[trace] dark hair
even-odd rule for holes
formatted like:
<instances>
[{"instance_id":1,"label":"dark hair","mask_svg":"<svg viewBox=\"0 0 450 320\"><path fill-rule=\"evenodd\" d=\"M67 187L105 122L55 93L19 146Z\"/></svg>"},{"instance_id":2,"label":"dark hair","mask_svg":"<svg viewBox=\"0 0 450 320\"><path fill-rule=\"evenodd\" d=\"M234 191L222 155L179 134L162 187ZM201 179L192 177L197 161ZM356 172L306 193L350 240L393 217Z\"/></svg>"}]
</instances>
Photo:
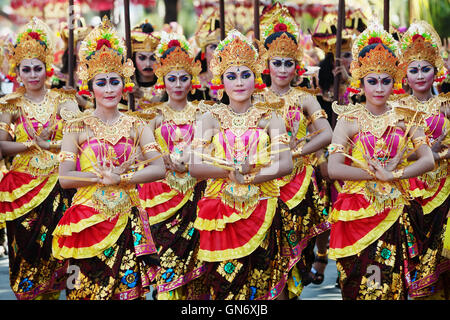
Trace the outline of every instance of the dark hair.
<instances>
[{"instance_id":1,"label":"dark hair","mask_svg":"<svg viewBox=\"0 0 450 320\"><path fill-rule=\"evenodd\" d=\"M364 57L373 49L377 47L380 44L387 50L395 57L396 57L395 53L388 47L385 44L381 43L374 43L366 46L360 51L358 56L363 58Z\"/></svg>"},{"instance_id":2,"label":"dark hair","mask_svg":"<svg viewBox=\"0 0 450 320\"><path fill-rule=\"evenodd\" d=\"M297 40L296 40L295 36L290 33L286 31L282 31L273 33L268 37L267 37L264 43L264 45L268 50L268 45L282 35L285 34L297 44Z\"/></svg>"},{"instance_id":3,"label":"dark hair","mask_svg":"<svg viewBox=\"0 0 450 320\"><path fill-rule=\"evenodd\" d=\"M319 66L320 68L318 73L319 83L318 83L320 88L324 91L328 91L332 86L334 82L334 77L332 71L334 67L334 55L332 52L328 52L322 61L320 61Z\"/></svg>"},{"instance_id":4,"label":"dark hair","mask_svg":"<svg viewBox=\"0 0 450 320\"><path fill-rule=\"evenodd\" d=\"M68 73L69 63L68 49L66 49L63 54L62 57L62 66L60 70L60 72L64 74ZM77 62L76 61L76 57L75 55L72 57L73 61L73 66L75 67Z\"/></svg>"},{"instance_id":5,"label":"dark hair","mask_svg":"<svg viewBox=\"0 0 450 320\"><path fill-rule=\"evenodd\" d=\"M195 58L195 61L200 61L201 65L201 72L199 73L202 73L207 72L208 68L207 62L205 57L203 60L201 58L202 54L201 50L200 53L199 51Z\"/></svg>"},{"instance_id":6,"label":"dark hair","mask_svg":"<svg viewBox=\"0 0 450 320\"><path fill-rule=\"evenodd\" d=\"M153 26L151 25L153 24L146 22L148 23L144 23L140 25L140 29L141 27L142 32L149 34L153 32L154 30Z\"/></svg>"}]
</instances>

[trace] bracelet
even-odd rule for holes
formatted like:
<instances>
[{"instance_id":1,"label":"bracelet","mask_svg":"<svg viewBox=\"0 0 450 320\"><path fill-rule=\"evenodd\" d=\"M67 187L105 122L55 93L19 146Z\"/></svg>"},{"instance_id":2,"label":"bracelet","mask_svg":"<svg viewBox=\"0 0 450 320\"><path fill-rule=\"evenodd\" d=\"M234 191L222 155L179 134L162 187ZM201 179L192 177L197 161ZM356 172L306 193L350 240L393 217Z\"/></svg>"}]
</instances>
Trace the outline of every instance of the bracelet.
<instances>
[{"instance_id":1,"label":"bracelet","mask_svg":"<svg viewBox=\"0 0 450 320\"><path fill-rule=\"evenodd\" d=\"M244 177L244 182L245 184L249 184L253 182L257 174L258 173L248 173L250 174L245 174Z\"/></svg>"},{"instance_id":2,"label":"bracelet","mask_svg":"<svg viewBox=\"0 0 450 320\"><path fill-rule=\"evenodd\" d=\"M60 163L65 161L69 161L76 162L77 156L75 153L67 151L61 151L58 155L58 160Z\"/></svg>"},{"instance_id":3,"label":"bracelet","mask_svg":"<svg viewBox=\"0 0 450 320\"><path fill-rule=\"evenodd\" d=\"M191 145L190 143L192 149L197 149L201 147L204 147L210 144L212 142L203 139L195 138L191 141Z\"/></svg>"},{"instance_id":4,"label":"bracelet","mask_svg":"<svg viewBox=\"0 0 450 320\"><path fill-rule=\"evenodd\" d=\"M422 145L425 144L429 146L431 146L429 139L427 136L422 136L414 139L412 139L412 142L414 146L414 148L418 148Z\"/></svg>"},{"instance_id":5,"label":"bracelet","mask_svg":"<svg viewBox=\"0 0 450 320\"><path fill-rule=\"evenodd\" d=\"M392 172L393 176L394 179L396 180L401 179L402 175L403 177L404 168L400 169L397 169Z\"/></svg>"},{"instance_id":6,"label":"bracelet","mask_svg":"<svg viewBox=\"0 0 450 320\"><path fill-rule=\"evenodd\" d=\"M142 154L145 154L149 152L160 152L160 150L159 146L157 142L151 142L143 146L141 150L142 150Z\"/></svg>"},{"instance_id":7,"label":"bracelet","mask_svg":"<svg viewBox=\"0 0 450 320\"><path fill-rule=\"evenodd\" d=\"M49 144L50 148L60 148L62 144L62 140L52 140L48 142L50 143Z\"/></svg>"},{"instance_id":8,"label":"bracelet","mask_svg":"<svg viewBox=\"0 0 450 320\"><path fill-rule=\"evenodd\" d=\"M134 175L135 172L130 172L126 173L120 174L120 181L119 185L130 184L131 184L131 180Z\"/></svg>"},{"instance_id":9,"label":"bracelet","mask_svg":"<svg viewBox=\"0 0 450 320\"><path fill-rule=\"evenodd\" d=\"M301 146L297 146L292 152L292 156L294 157L297 157L301 155L302 151L303 145L299 145Z\"/></svg>"},{"instance_id":10,"label":"bracelet","mask_svg":"<svg viewBox=\"0 0 450 320\"><path fill-rule=\"evenodd\" d=\"M449 149L447 148L442 149L439 153L438 151L439 159L442 159L447 156L448 152Z\"/></svg>"},{"instance_id":11,"label":"bracelet","mask_svg":"<svg viewBox=\"0 0 450 320\"><path fill-rule=\"evenodd\" d=\"M327 119L328 117L328 116L324 110L322 109L316 111L310 116L311 122L315 122L316 120L320 118L324 118Z\"/></svg>"},{"instance_id":12,"label":"bracelet","mask_svg":"<svg viewBox=\"0 0 450 320\"><path fill-rule=\"evenodd\" d=\"M28 149L35 145L35 142L31 140L27 140L29 141L22 142L20 142L28 148L26 149Z\"/></svg>"},{"instance_id":13,"label":"bracelet","mask_svg":"<svg viewBox=\"0 0 450 320\"><path fill-rule=\"evenodd\" d=\"M337 144L333 143L329 145L328 148L329 155L336 153L344 153L345 148L344 145L340 144Z\"/></svg>"},{"instance_id":14,"label":"bracelet","mask_svg":"<svg viewBox=\"0 0 450 320\"><path fill-rule=\"evenodd\" d=\"M326 257L328 254L328 248L325 253L321 253L317 252L316 255L321 258Z\"/></svg>"},{"instance_id":15,"label":"bracelet","mask_svg":"<svg viewBox=\"0 0 450 320\"><path fill-rule=\"evenodd\" d=\"M290 137L288 133L284 133L284 134L279 135L273 138L271 144L271 145L280 144L289 144L290 140Z\"/></svg>"}]
</instances>

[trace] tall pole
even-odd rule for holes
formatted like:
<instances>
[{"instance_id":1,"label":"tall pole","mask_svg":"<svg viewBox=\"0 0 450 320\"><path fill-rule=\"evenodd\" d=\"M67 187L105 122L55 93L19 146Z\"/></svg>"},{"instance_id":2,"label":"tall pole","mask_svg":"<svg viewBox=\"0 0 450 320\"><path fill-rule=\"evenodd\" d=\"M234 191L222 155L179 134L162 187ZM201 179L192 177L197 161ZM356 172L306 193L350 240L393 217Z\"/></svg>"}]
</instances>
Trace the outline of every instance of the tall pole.
<instances>
[{"instance_id":1,"label":"tall pole","mask_svg":"<svg viewBox=\"0 0 450 320\"><path fill-rule=\"evenodd\" d=\"M338 19L337 23L336 42L335 63L335 67L340 66L340 60L336 59L341 57L342 37L342 32L343 26L345 19L345 0L339 0L338 9ZM337 74L334 80L334 100L338 101L339 104L339 96L340 78L340 74Z\"/></svg>"},{"instance_id":2,"label":"tall pole","mask_svg":"<svg viewBox=\"0 0 450 320\"><path fill-rule=\"evenodd\" d=\"M220 0L219 3L220 22L220 36L221 40L224 40L225 38L225 15L224 0Z\"/></svg>"},{"instance_id":3,"label":"tall pole","mask_svg":"<svg viewBox=\"0 0 450 320\"><path fill-rule=\"evenodd\" d=\"M260 30L259 17L259 13L260 1L258 0L254 0L254 33L255 39L260 40Z\"/></svg>"},{"instance_id":4,"label":"tall pole","mask_svg":"<svg viewBox=\"0 0 450 320\"><path fill-rule=\"evenodd\" d=\"M74 55L74 30L75 26L74 25L75 21L74 2L73 0L69 0L68 15L68 28L69 32L68 37L68 86L71 88L75 89L74 80L74 63L73 59Z\"/></svg>"},{"instance_id":5,"label":"tall pole","mask_svg":"<svg viewBox=\"0 0 450 320\"><path fill-rule=\"evenodd\" d=\"M129 0L124 0L124 10L125 30L125 34L127 53L127 58L132 59L132 52L131 37L130 16L129 9L130 7ZM134 111L135 108L134 93L130 92L128 94L128 104L129 110Z\"/></svg>"},{"instance_id":6,"label":"tall pole","mask_svg":"<svg viewBox=\"0 0 450 320\"><path fill-rule=\"evenodd\" d=\"M388 0L384 0L383 13L383 24L385 31L389 32L390 23L389 22L389 18L390 14L389 11L390 1Z\"/></svg>"}]
</instances>

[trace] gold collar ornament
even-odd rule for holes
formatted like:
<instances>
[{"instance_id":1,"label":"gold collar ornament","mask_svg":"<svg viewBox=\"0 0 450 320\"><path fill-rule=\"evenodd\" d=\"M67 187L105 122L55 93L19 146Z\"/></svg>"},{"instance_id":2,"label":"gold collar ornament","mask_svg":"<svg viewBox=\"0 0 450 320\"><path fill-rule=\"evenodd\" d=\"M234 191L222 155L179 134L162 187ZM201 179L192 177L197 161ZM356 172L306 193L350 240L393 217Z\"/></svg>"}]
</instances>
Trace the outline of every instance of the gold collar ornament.
<instances>
[{"instance_id":1,"label":"gold collar ornament","mask_svg":"<svg viewBox=\"0 0 450 320\"><path fill-rule=\"evenodd\" d=\"M442 44L440 37L430 24L424 21L417 21L413 23L403 35L400 42L400 48L401 54L400 58L402 67L406 70L407 67L411 62L424 60L427 61L437 68L438 72L435 81L438 82L442 82L445 78L445 73L444 62L440 52Z\"/></svg>"},{"instance_id":2,"label":"gold collar ornament","mask_svg":"<svg viewBox=\"0 0 450 320\"><path fill-rule=\"evenodd\" d=\"M52 76L54 72L52 65L54 60L54 52L55 38L52 31L49 26L39 19L34 16L29 23L28 23L20 29L14 45L9 42L8 47L9 56L8 58L10 65L9 78L16 78L15 68L19 66L22 60L37 58L45 64L48 77Z\"/></svg>"},{"instance_id":3,"label":"gold collar ornament","mask_svg":"<svg viewBox=\"0 0 450 320\"><path fill-rule=\"evenodd\" d=\"M201 70L201 66L199 61L195 61L192 51L187 41L184 36L176 33L170 33L162 32L160 42L156 50L158 60L154 67L155 69L155 74L158 78L157 83L155 86L156 89L165 89L164 80L164 76L172 71L180 70L184 70L192 76L192 87L194 90L201 87L198 77ZM173 50L164 56L164 53L171 48L175 48Z\"/></svg>"},{"instance_id":4,"label":"gold collar ornament","mask_svg":"<svg viewBox=\"0 0 450 320\"><path fill-rule=\"evenodd\" d=\"M79 50L80 62L78 70L78 77L83 82L78 93L81 95L85 94L90 96L91 94L88 90L88 81L94 78L97 74L114 72L125 78L124 92L131 91L134 85L131 81L131 76L133 76L135 68L131 59L126 59L126 48L122 39L117 34L106 15L100 25L92 30L85 38L82 42Z\"/></svg>"}]
</instances>

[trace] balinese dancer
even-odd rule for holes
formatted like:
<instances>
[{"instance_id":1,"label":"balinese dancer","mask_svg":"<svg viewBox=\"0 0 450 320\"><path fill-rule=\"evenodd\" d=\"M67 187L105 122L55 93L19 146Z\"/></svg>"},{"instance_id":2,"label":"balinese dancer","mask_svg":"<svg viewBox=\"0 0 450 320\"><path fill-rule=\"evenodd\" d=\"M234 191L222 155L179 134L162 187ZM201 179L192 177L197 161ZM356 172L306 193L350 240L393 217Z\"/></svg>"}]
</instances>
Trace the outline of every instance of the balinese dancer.
<instances>
[{"instance_id":1,"label":"balinese dancer","mask_svg":"<svg viewBox=\"0 0 450 320\"><path fill-rule=\"evenodd\" d=\"M435 30L425 21L419 21L412 24L403 35L401 43L401 60L406 71L406 80L412 94L397 101L402 105L416 108L425 114L425 133L433 145L432 148L435 161L435 168L421 176L410 179L411 194L418 198L423 208L424 215L423 220L421 244L421 263L411 276L412 283L409 294L413 297L429 297L434 299L445 294L444 285L445 281L450 281L450 260L442 256L443 242L450 202L450 180L448 162L449 154L448 149L450 141L450 128L449 121L445 115L446 109L450 104L450 94L432 95L433 82L444 73L444 63L439 51L441 45L441 41ZM414 160L414 154L409 158Z\"/></svg>"},{"instance_id":2,"label":"balinese dancer","mask_svg":"<svg viewBox=\"0 0 450 320\"><path fill-rule=\"evenodd\" d=\"M61 188L58 182L58 155L61 145L63 121L60 115L62 107L78 110L74 95L58 89L48 89L44 83L52 74L54 40L51 29L39 19L34 18L19 30L16 42L9 48L11 68L11 76L16 76L23 85L14 92L0 99L1 118L0 145L3 156L14 156L10 170L4 174L0 183L0 224L6 221L9 257L10 283L12 290L18 299L57 298L65 284L64 277L66 271L64 263L53 258L51 254L52 232L65 210L69 206L73 192Z\"/></svg>"},{"instance_id":3,"label":"balinese dancer","mask_svg":"<svg viewBox=\"0 0 450 320\"><path fill-rule=\"evenodd\" d=\"M284 120L290 139L291 152L294 158L294 169L292 173L277 180L280 186L279 204L286 236L283 251L292 256L292 261L300 261L293 272L293 277L289 287L290 294L299 296L301 292L301 284L308 284L312 280L309 273L314 259L313 253L315 237L331 227L327 220L328 216L323 203L319 200L319 191L314 172L314 153L326 147L331 141L332 131L325 112L312 94L302 87L292 87L291 83L295 76L303 72L302 64L303 50L297 43L298 27L295 21L286 8L277 3L261 17L261 26L265 48L267 49L267 68L263 73L270 75L270 86L265 91L254 95L255 100L272 103L279 108L275 109ZM319 260L324 266L327 262L327 247L318 252ZM323 280L323 270L316 272L316 279L321 275ZM275 103L281 99L285 102L280 105ZM306 247L311 250L303 252ZM299 284L293 288L291 284ZM292 247L288 242L295 243Z\"/></svg>"},{"instance_id":4,"label":"balinese dancer","mask_svg":"<svg viewBox=\"0 0 450 320\"><path fill-rule=\"evenodd\" d=\"M161 100L161 96L155 86L157 80L154 70L154 66L156 62L156 49L161 38L147 19L144 22L134 27L131 31L131 36L133 55L133 61L136 68L135 75L135 80L137 84L133 89L136 100L136 110L140 110L140 103L157 102Z\"/></svg>"},{"instance_id":5,"label":"balinese dancer","mask_svg":"<svg viewBox=\"0 0 450 320\"><path fill-rule=\"evenodd\" d=\"M332 143L329 147L329 174L332 179L339 179L345 182L333 207L330 217L332 224L330 236L330 257L336 260L340 281L342 295L344 299L406 299L408 294L407 287L409 283L408 275L417 262L419 251L414 228L415 218L423 213L418 202L409 201L408 179L425 173L434 167L434 159L423 130L415 120L421 117L409 108L400 108L387 101L394 87L400 87L404 71L398 66L397 43L379 24L372 22L367 29L356 38L352 48L353 56L351 71L355 84L359 82L366 95L366 104L333 105L334 110L339 116L333 135ZM415 146L417 161L410 164L406 161L409 152L405 152L410 142Z\"/></svg>"},{"instance_id":6,"label":"balinese dancer","mask_svg":"<svg viewBox=\"0 0 450 320\"><path fill-rule=\"evenodd\" d=\"M125 88L130 87L130 78L135 70L130 59L125 60L126 52L123 42L117 35L106 16L100 25L89 33L80 48L80 65L78 71L79 77L95 98L95 110L75 113L64 110L63 117L67 119L60 156L60 182L63 188L77 188L71 207L67 210L53 232L53 255L58 259L68 259L75 275L74 280L67 289L67 299L99 300L114 299L126 300L142 298L150 291L149 286L154 276L156 251L151 235L146 213L140 206L136 184L158 180L164 177L163 161L153 147L155 142L150 128L138 119L119 111L118 105ZM141 156L145 158L144 163L135 161Z\"/></svg>"},{"instance_id":7,"label":"balinese dancer","mask_svg":"<svg viewBox=\"0 0 450 320\"><path fill-rule=\"evenodd\" d=\"M161 35L161 41L157 49L158 60L154 67L158 80L158 88L166 90L168 97L168 101L157 105L151 105L148 110L152 113L156 111L157 115L150 124L157 142L154 147L163 153L166 166L166 176L164 180L143 184L139 190L142 205L147 211L155 243L157 247L161 266L158 272L156 280L157 300L184 299L184 285L200 276L204 270L203 264L196 259L199 243L199 232L193 228L196 217L197 203L201 196L205 186L205 182L199 182L189 174L190 144L194 135L194 123L202 115L198 103L188 102L187 97L190 91L196 88L197 78L201 69L200 62L195 61L188 43L184 37L175 33L168 34L164 32Z\"/></svg>"},{"instance_id":8,"label":"balinese dancer","mask_svg":"<svg viewBox=\"0 0 450 320\"><path fill-rule=\"evenodd\" d=\"M199 77L200 86L191 97L192 100L197 100L199 101L204 100L217 101L217 87L212 83L213 75L210 68L210 62L214 52L221 39L220 36L221 31L220 26L220 17L218 11L213 11L212 13L206 16L201 16L198 22L194 37L196 44L200 50L195 59L201 63L201 70ZM231 28L231 24L227 18L225 26L225 31L228 32Z\"/></svg>"},{"instance_id":9,"label":"balinese dancer","mask_svg":"<svg viewBox=\"0 0 450 320\"><path fill-rule=\"evenodd\" d=\"M196 179L208 179L204 196L198 203L197 219L194 226L200 232L200 246L197 258L205 262L206 272L200 279L210 299L276 299L286 286L290 256L282 254L282 227L281 216L277 208L279 189L276 179L291 173L293 167L288 137L283 119L264 104L252 104L251 97L255 89L262 87L261 73L263 68L264 46L259 44L259 53L249 40L236 30L232 30L216 49L211 65L214 76L213 83L221 88L217 95L222 96L222 90L226 91L230 104L215 104L205 113L197 124L191 146L193 151L190 166L190 172ZM201 288L192 286L193 299L197 297Z\"/></svg>"}]
</instances>

